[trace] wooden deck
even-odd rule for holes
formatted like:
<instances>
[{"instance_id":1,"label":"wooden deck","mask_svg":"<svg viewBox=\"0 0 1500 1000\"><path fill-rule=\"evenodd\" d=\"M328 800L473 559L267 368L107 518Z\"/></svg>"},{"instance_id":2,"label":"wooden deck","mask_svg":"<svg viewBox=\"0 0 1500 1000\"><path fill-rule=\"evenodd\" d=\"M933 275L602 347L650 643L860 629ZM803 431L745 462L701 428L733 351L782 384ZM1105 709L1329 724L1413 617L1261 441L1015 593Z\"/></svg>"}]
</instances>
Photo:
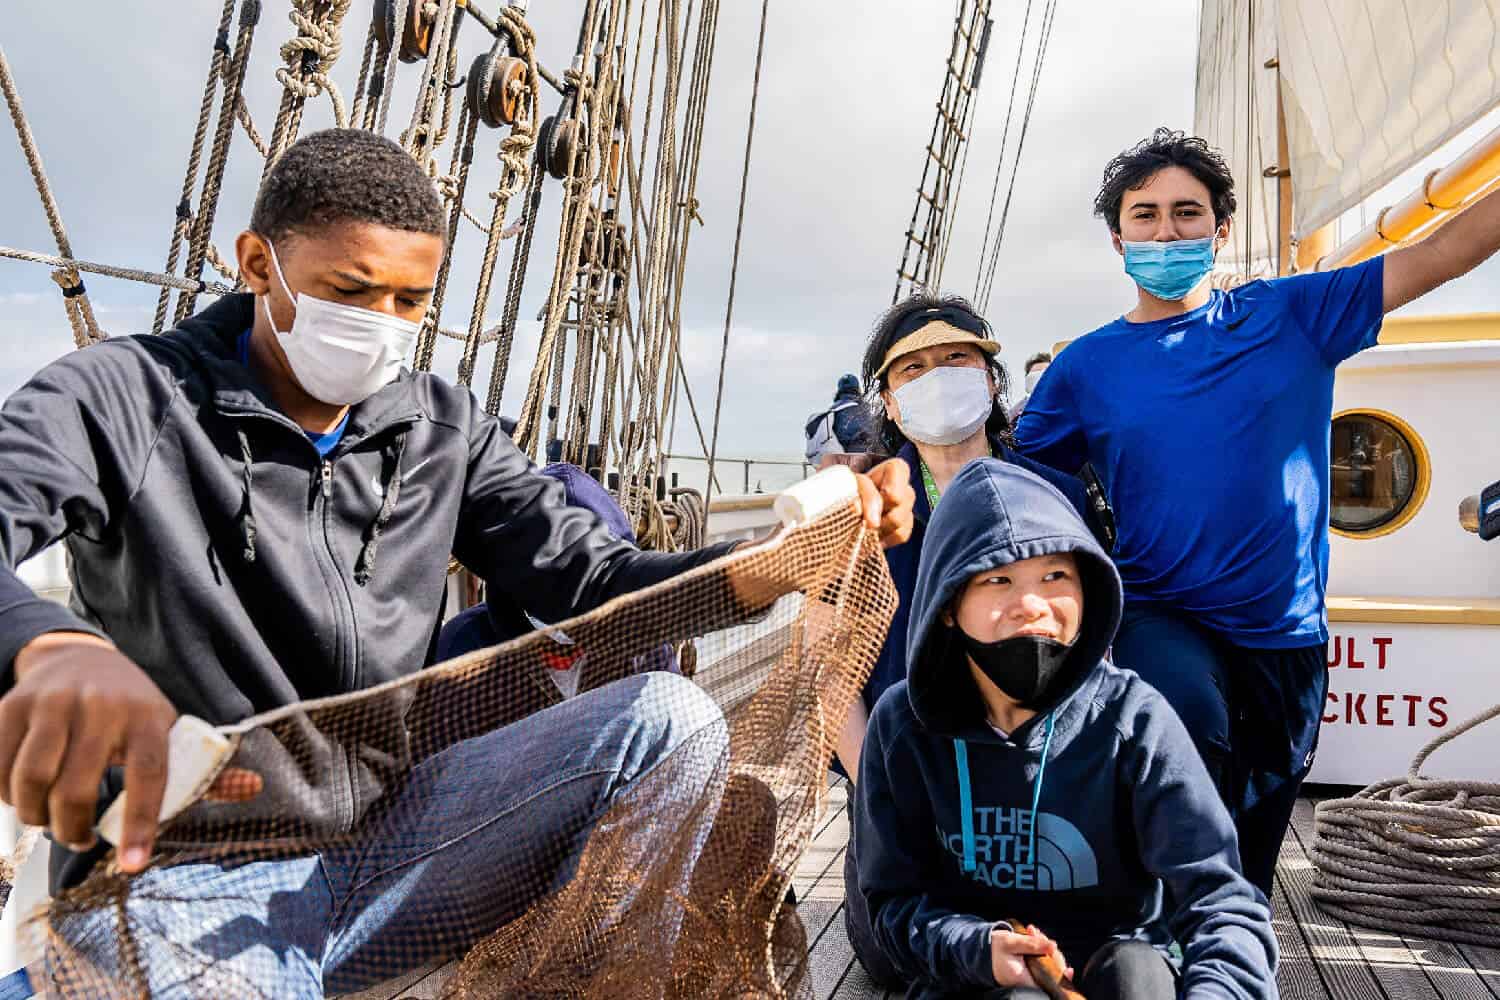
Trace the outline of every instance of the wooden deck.
<instances>
[{"instance_id":1,"label":"wooden deck","mask_svg":"<svg viewBox=\"0 0 1500 1000\"><path fill-rule=\"evenodd\" d=\"M1306 851L1312 840L1313 800L1299 800L1293 823L1282 848L1273 902L1274 924L1281 950L1279 989L1283 1000L1500 1000L1500 940L1495 949L1451 944L1363 929L1330 917L1318 910L1309 895L1314 873ZM894 1000L901 995L876 989L854 958L843 925L843 860L848 831L844 806L847 785L840 782L831 787L824 816L795 876L795 888L809 943L812 989L815 1000ZM435 1000L448 978L449 968L424 970L359 995L357 1000Z\"/></svg>"}]
</instances>

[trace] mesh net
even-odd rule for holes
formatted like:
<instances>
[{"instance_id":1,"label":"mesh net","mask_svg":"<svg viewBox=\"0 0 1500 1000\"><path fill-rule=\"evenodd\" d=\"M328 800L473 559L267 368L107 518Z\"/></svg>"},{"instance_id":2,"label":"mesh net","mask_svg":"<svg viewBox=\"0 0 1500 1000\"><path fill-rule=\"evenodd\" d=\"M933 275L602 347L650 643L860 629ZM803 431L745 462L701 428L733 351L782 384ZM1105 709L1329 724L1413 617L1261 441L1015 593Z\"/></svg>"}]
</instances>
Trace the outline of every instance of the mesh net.
<instances>
[{"instance_id":1,"label":"mesh net","mask_svg":"<svg viewBox=\"0 0 1500 1000\"><path fill-rule=\"evenodd\" d=\"M428 964L463 956L446 994L455 997L678 997L807 995L805 933L786 897L797 858L810 839L840 723L877 657L897 601L877 542L853 509L843 509L576 619L354 695L295 705L233 727L230 767L260 774L264 787L245 803L201 800L164 827L149 870L126 877L108 859L29 923L32 980L40 994L66 996L258 996L284 993L288 967L323 954L321 988L332 994L363 988ZM696 680L649 672L671 648L694 650ZM434 823L453 829L455 815L472 817L473 836L436 850ZM579 694L564 700L554 676L561 665L575 671Z\"/></svg>"}]
</instances>

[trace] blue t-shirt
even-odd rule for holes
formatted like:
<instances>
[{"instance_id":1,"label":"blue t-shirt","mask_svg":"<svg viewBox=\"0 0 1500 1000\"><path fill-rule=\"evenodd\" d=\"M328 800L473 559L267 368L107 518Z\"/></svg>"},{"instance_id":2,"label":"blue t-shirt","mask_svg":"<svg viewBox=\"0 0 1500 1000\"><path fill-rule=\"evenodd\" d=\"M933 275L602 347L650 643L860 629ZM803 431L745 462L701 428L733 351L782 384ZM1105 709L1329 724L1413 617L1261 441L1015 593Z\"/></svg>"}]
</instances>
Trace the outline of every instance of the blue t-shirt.
<instances>
[{"instance_id":1,"label":"blue t-shirt","mask_svg":"<svg viewBox=\"0 0 1500 1000\"><path fill-rule=\"evenodd\" d=\"M1181 316L1148 323L1113 322L1071 343L1045 372L1018 423L1017 436L1021 452L1063 471L1075 471L1088 460L1104 482L1116 514L1119 535L1115 556L1129 599L1166 603L1245 647L1286 648L1310 645L1327 639L1324 598L1328 561L1330 423L1335 366L1376 341L1383 313L1383 260L1376 258L1353 267L1249 283L1228 292L1213 291L1209 303Z\"/></svg>"},{"instance_id":2,"label":"blue t-shirt","mask_svg":"<svg viewBox=\"0 0 1500 1000\"><path fill-rule=\"evenodd\" d=\"M324 458L334 449L341 439L348 423L348 410L336 426L326 433L311 432L304 429L304 433L317 450L320 456ZM252 330L247 328L238 338L237 349L239 363L249 369L249 347Z\"/></svg>"}]
</instances>

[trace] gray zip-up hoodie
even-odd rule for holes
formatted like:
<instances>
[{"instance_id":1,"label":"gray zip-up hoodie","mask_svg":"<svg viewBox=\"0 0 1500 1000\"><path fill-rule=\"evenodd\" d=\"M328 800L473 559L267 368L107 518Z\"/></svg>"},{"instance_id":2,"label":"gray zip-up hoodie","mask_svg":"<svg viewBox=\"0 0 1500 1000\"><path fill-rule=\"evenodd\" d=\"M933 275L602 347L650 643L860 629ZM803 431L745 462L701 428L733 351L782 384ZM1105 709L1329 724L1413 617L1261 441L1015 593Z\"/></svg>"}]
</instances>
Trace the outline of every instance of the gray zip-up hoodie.
<instances>
[{"instance_id":1,"label":"gray zip-up hoodie","mask_svg":"<svg viewBox=\"0 0 1500 1000\"><path fill-rule=\"evenodd\" d=\"M236 340L252 323L253 296L230 295L165 335L117 338L68 355L42 370L0 408L0 697L13 687L13 659L26 642L47 631L78 630L105 635L146 672L178 710L222 725L292 702L370 687L419 669L426 663L439 623L450 552L498 591L515 597L545 621L558 621L722 555L733 543L679 555L641 552L615 539L591 513L565 504L561 484L542 476L469 392L430 374L408 373L351 409L343 437L325 459L237 359ZM18 563L60 538L67 544L73 567L72 610L36 597L12 571Z\"/></svg>"}]
</instances>

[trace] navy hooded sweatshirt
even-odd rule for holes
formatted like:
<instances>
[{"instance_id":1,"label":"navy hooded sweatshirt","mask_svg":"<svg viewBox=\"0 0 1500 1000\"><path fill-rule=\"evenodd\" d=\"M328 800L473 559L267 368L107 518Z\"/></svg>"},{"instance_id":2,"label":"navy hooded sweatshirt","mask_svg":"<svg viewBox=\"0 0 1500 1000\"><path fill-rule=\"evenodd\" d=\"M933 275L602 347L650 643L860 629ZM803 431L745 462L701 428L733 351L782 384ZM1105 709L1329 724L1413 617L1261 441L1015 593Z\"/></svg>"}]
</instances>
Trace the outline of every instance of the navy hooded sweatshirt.
<instances>
[{"instance_id":1,"label":"navy hooded sweatshirt","mask_svg":"<svg viewBox=\"0 0 1500 1000\"><path fill-rule=\"evenodd\" d=\"M1264 1000L1275 995L1276 946L1267 903L1240 873L1234 828L1182 723L1161 696L1133 673L1104 659L1122 613L1119 575L1064 496L1040 478L1013 465L987 458L968 464L953 481L928 526L907 632L909 677L886 692L872 713L854 804L859 888L868 902L877 946L916 985L913 996L965 987L994 987L989 938L998 921L1013 917L1036 925L1057 942L1076 969L1111 938L1138 938L1162 946L1167 933L1183 948L1181 996L1193 1000ZM981 697L953 631L939 619L970 577L985 569L1058 552L1074 552L1084 593L1082 626L1048 705L1006 738L987 724Z\"/></svg>"}]
</instances>

